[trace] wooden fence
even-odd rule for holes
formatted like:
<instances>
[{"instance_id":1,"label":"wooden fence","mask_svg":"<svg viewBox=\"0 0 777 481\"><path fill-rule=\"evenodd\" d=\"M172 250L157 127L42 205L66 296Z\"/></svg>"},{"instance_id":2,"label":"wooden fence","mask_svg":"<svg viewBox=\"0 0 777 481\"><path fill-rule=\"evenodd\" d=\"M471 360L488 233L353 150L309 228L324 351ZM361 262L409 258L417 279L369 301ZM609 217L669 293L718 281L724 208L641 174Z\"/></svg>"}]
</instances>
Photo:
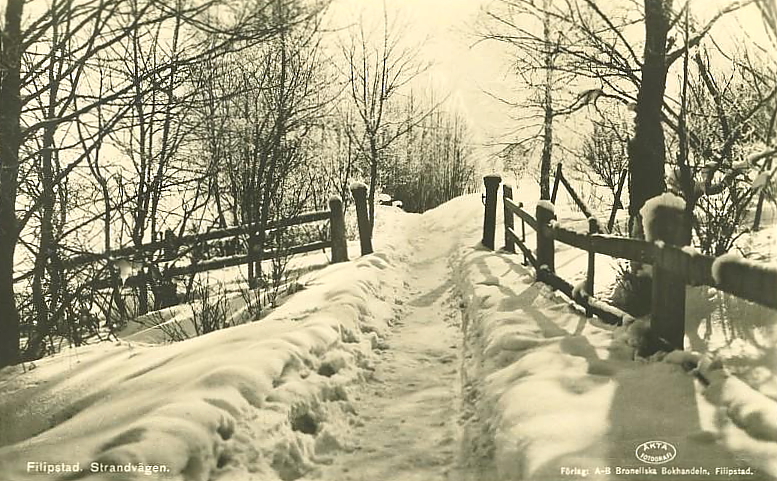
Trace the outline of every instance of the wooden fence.
<instances>
[{"instance_id":1,"label":"wooden fence","mask_svg":"<svg viewBox=\"0 0 777 481\"><path fill-rule=\"evenodd\" d=\"M728 255L713 257L702 254L682 245L685 237L682 233L682 211L663 204L654 209L652 218L645 227L647 241L598 233L598 222L590 215L588 232L580 232L563 226L556 220L552 202L539 200L533 217L521 203L513 201L513 189L505 184L503 188L505 251L515 253L516 245L536 271L536 278L563 292L586 309L586 313L596 315L608 322L620 324L630 315L594 297L594 262L596 254L652 265L650 351L684 349L685 286L706 285L773 309L777 309L777 268ZM588 266L584 286L574 287L555 273L555 240L588 252ZM486 189L483 246L494 250L498 190L501 180L497 174L483 177ZM533 252L526 244L525 225L536 231L536 248ZM521 221L521 236L515 230L515 216Z\"/></svg>"},{"instance_id":2,"label":"wooden fence","mask_svg":"<svg viewBox=\"0 0 777 481\"><path fill-rule=\"evenodd\" d=\"M555 204L560 185L564 186L565 189L575 204L588 219L594 217L590 210L577 193L563 174L562 168L562 164L558 162L555 174L554 183L551 195L551 202ZM628 174L625 170L621 173L614 196L614 200L613 204L606 228L598 225L598 229L603 232L612 232L616 217L617 211L621 207L621 197L623 189Z\"/></svg>"},{"instance_id":3,"label":"wooden fence","mask_svg":"<svg viewBox=\"0 0 777 481\"><path fill-rule=\"evenodd\" d=\"M329 220L330 226L328 239L283 248L243 254L202 261L194 257L189 265L178 266L172 265L160 273L166 279L235 266L263 260L270 260L281 256L305 253L331 248L331 262L336 263L348 261L348 256L342 199L338 196L332 196L329 200L329 210L304 212L294 217L271 222L262 227L266 233L295 226ZM172 262L185 257L195 249L203 250L206 243L216 240L226 239L255 234L261 226L257 224L248 224L233 227L177 237L168 232L164 240L147 243L139 246L130 246L99 253L86 253L64 260L63 269L72 270L101 260L115 263L120 260L145 259L161 251L153 263ZM367 216L367 197L365 184L355 183L350 187L356 206L362 256L372 252L371 233ZM111 278L98 279L90 286L95 289L115 287L115 275ZM132 286L147 282L146 276L141 274L125 279L125 285Z\"/></svg>"}]
</instances>

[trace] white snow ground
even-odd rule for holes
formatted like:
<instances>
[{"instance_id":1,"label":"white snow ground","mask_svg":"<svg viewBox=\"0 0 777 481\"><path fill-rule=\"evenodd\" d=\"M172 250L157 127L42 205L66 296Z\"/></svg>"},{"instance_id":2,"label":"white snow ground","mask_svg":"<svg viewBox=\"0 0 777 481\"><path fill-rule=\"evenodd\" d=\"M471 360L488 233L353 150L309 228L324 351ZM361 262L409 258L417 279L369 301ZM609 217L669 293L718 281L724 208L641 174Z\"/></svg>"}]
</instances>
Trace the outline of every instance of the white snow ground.
<instances>
[{"instance_id":1,"label":"white snow ground","mask_svg":"<svg viewBox=\"0 0 777 481\"><path fill-rule=\"evenodd\" d=\"M324 269L301 280L306 288L263 320L170 345L154 346L125 341L72 349L35 364L0 370L0 480L54 479L301 480L360 480L671 479L777 479L777 401L764 386L774 384L774 375L756 389L734 377L721 363L690 353L674 353L661 360L634 360L633 345L643 325L615 330L585 318L542 285L535 284L519 256L488 252L479 247L483 210L478 195L456 199L421 216L382 207L375 236L376 254ZM634 454L638 444L658 440L675 445L676 460L653 468L706 468L711 475L652 476ZM164 474L117 474L109 471L147 467L170 471ZM714 468L750 468L754 474L716 475ZM78 462L81 473L41 473L34 470L65 469ZM637 469L636 475L617 474L618 467Z\"/></svg>"}]
</instances>

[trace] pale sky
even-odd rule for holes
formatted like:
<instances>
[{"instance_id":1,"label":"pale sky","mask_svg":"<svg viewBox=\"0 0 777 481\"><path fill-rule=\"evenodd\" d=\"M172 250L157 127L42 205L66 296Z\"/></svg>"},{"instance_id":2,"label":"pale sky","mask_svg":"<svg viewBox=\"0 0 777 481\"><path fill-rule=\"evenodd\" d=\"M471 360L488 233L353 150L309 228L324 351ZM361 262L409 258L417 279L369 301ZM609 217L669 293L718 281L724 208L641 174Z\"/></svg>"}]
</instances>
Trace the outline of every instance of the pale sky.
<instances>
[{"instance_id":1,"label":"pale sky","mask_svg":"<svg viewBox=\"0 0 777 481\"><path fill-rule=\"evenodd\" d=\"M477 41L475 25L480 9L492 0L385 0L389 15L397 15L401 21L407 23L408 43L421 45L420 55L432 65L420 82L431 83L438 95L450 94L450 101L459 110L468 117L478 138L484 140L508 120L503 106L482 91L502 91L512 83L507 71L508 52L498 45L484 44L470 48ZM378 26L383 14L384 0L335 0L329 13L335 22L344 25L357 20L361 13L365 20Z\"/></svg>"},{"instance_id":2,"label":"pale sky","mask_svg":"<svg viewBox=\"0 0 777 481\"><path fill-rule=\"evenodd\" d=\"M328 24L334 27L344 28L361 17L376 27L380 26L384 5L391 16L395 16L408 25L406 33L408 43L421 45L421 56L433 65L419 82L433 85L439 96L449 94L453 105L469 118L477 138L485 142L509 128L511 112L509 108L491 98L484 90L506 98L517 99L523 97L514 77L509 72L510 51L495 42L485 42L472 47L477 42L476 27L480 10L490 4L496 4L499 0L333 0L328 15ZM755 41L762 42L766 38L758 9L751 6L736 14L726 16L713 31L716 39L725 44L732 35L740 37L745 30ZM697 17L708 18L732 0L692 0L691 11ZM46 4L48 0L32 0L24 7L29 11L37 5ZM7 0L0 0L1 11ZM682 0L674 0L677 8ZM772 53L773 57L777 62L777 54ZM641 28L635 31L641 35Z\"/></svg>"},{"instance_id":3,"label":"pale sky","mask_svg":"<svg viewBox=\"0 0 777 481\"><path fill-rule=\"evenodd\" d=\"M409 42L423 43L422 54L435 65L429 70L437 90L448 91L464 113L468 114L479 139L486 141L504 131L510 124L510 108L492 99L483 90L514 99L523 97L513 75L509 74L510 51L494 42L484 42L471 49L476 40L476 25L479 11L496 0L334 0L329 14L344 25L359 18L360 13L368 21L379 22L385 5L390 15L398 15L412 26L407 31ZM758 9L751 6L734 15L729 14L719 21L713 30L716 40L724 45L731 44L731 37L741 38L744 30L756 41L768 45ZM692 0L691 12L703 23L722 7L730 4L732 0ZM634 33L642 37L644 27L636 26ZM681 0L674 2L679 9ZM643 54L638 48L637 55Z\"/></svg>"}]
</instances>

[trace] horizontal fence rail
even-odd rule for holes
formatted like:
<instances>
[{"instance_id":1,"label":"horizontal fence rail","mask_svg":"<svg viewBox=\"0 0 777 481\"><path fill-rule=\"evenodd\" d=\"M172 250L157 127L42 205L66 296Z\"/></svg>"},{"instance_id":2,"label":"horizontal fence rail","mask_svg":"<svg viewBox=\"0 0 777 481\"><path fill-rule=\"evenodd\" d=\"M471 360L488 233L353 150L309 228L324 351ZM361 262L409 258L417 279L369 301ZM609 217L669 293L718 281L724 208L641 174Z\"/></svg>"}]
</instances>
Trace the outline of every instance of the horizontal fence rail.
<instances>
[{"instance_id":1,"label":"horizontal fence rail","mask_svg":"<svg viewBox=\"0 0 777 481\"><path fill-rule=\"evenodd\" d=\"M512 187L503 185L505 251L514 253L517 245L527 263L535 267L537 279L563 292L586 309L588 315L594 314L606 321L620 323L632 316L594 297L594 255L599 254L653 266L651 312L652 345L656 349L683 349L685 306L685 286L708 286L772 309L777 309L777 267L747 260L731 254L715 257L702 254L683 244L681 213L656 199L652 222L644 228L650 241L598 233L600 225L585 207L580 209L589 217L589 232L582 232L562 226L556 219L552 202L539 201L534 217L523 208L523 204L514 200ZM587 273L583 289L576 288L554 272L555 240L589 252ZM489 212L495 212L498 187L501 180L498 176L492 175L484 179L486 187L486 213L483 239L493 239L496 224ZM536 231L536 248L533 252L526 244L525 225ZM557 181L573 192L558 168ZM515 230L515 217L521 221L521 236ZM576 194L571 197L584 206ZM554 185L554 194L559 186Z\"/></svg>"},{"instance_id":2,"label":"horizontal fence rail","mask_svg":"<svg viewBox=\"0 0 777 481\"><path fill-rule=\"evenodd\" d=\"M537 231L537 224L535 219L527 212L521 207L523 207L521 203L518 204L514 203L512 199L508 197L504 197L505 206L509 211L520 218L534 230Z\"/></svg>"},{"instance_id":3,"label":"horizontal fence rail","mask_svg":"<svg viewBox=\"0 0 777 481\"><path fill-rule=\"evenodd\" d=\"M777 309L777 268L731 255L724 255L717 258L699 253L689 252L672 245L658 246L653 244L655 264L678 275L682 276L685 284L695 286L710 286L722 291L772 309Z\"/></svg>"},{"instance_id":4,"label":"horizontal fence rail","mask_svg":"<svg viewBox=\"0 0 777 481\"><path fill-rule=\"evenodd\" d=\"M209 271L274 259L289 255L300 254L331 249L331 263L348 262L348 255L343 200L337 195L330 197L328 210L304 212L295 216L262 224L252 223L177 237L168 231L164 240L157 240L137 246L124 247L99 253L83 253L62 261L62 267L72 272L81 271L93 264L102 261L109 261L98 266L97 273L81 285L86 289L119 289L123 287L137 288L145 286L160 289L173 289L170 299L176 296L174 278ZM262 245L254 246L247 253L215 258L209 255L212 246L209 242L230 238L237 240L239 236L276 232L280 229L322 221L329 221L329 235L327 239L286 247L264 249ZM350 187L356 208L362 256L372 252L371 236L372 232L368 224L366 198L366 185L355 183ZM121 261L128 262L136 272L120 279L117 266ZM175 265L174 262L186 259L188 255L198 253L185 265ZM163 250L163 255L154 260L148 260L149 254ZM29 273L14 280L23 280ZM167 263L164 268L157 263Z\"/></svg>"},{"instance_id":5,"label":"horizontal fence rail","mask_svg":"<svg viewBox=\"0 0 777 481\"><path fill-rule=\"evenodd\" d=\"M261 226L258 222L223 229L219 229L197 234L189 234L179 237L146 243L136 247L130 246L111 250L100 253L86 253L63 261L63 268L68 269L100 260L107 260L135 256L141 253L151 253L173 247L178 247L254 233L258 231ZM314 222L330 219L330 210L306 212L292 218L278 220L267 223L263 229L266 232Z\"/></svg>"},{"instance_id":6,"label":"horizontal fence rail","mask_svg":"<svg viewBox=\"0 0 777 481\"><path fill-rule=\"evenodd\" d=\"M332 247L332 241L319 241L295 246L286 249L280 250L268 250L263 252L261 256L255 255L247 255L233 256L201 262L194 262L191 264L183 266L172 266L164 271L164 276L170 278L183 276L247 264L249 262L263 260L270 260L289 255L293 255L323 250ZM109 279L96 280L92 288L100 289L113 287L112 281ZM135 275L127 278L124 285L132 287L138 285L143 277Z\"/></svg>"},{"instance_id":7,"label":"horizontal fence rail","mask_svg":"<svg viewBox=\"0 0 777 481\"><path fill-rule=\"evenodd\" d=\"M596 234L584 233L564 227L554 221L550 227L550 235L561 242L583 250L591 250L615 258L624 259L646 263L651 263L653 258L653 252L650 244L640 240L603 234Z\"/></svg>"}]
</instances>

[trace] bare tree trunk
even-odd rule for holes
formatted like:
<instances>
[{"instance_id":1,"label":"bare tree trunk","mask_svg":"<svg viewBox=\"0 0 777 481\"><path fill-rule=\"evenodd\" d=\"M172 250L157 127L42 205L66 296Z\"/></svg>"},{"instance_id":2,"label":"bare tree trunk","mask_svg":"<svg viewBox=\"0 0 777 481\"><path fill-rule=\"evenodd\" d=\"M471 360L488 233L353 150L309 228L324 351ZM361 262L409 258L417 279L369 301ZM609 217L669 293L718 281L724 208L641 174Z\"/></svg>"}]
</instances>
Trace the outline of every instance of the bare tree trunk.
<instances>
[{"instance_id":1,"label":"bare tree trunk","mask_svg":"<svg viewBox=\"0 0 777 481\"><path fill-rule=\"evenodd\" d=\"M94 152L94 158L90 155L87 159L88 166L92 175L99 186L104 211L102 215L103 221L103 246L104 252L110 252L112 244L112 231L111 226L112 216L111 193L108 180L101 169L100 162L100 140ZM112 316L114 303L121 321L125 320L128 316L127 306L121 294L121 281L117 271L109 267L110 272L112 291L106 313L106 323L109 327L115 322ZM96 107L97 115L98 130L103 132L104 128L102 106ZM86 141L79 125L76 125L85 151L87 147ZM101 78L99 92L104 92L103 82Z\"/></svg>"},{"instance_id":2,"label":"bare tree trunk","mask_svg":"<svg viewBox=\"0 0 777 481\"><path fill-rule=\"evenodd\" d=\"M214 198L217 218L218 226L219 228L223 229L227 227L227 223L224 208L222 204L220 184L218 181L218 172L217 170L212 173L212 177L209 181L209 190Z\"/></svg>"},{"instance_id":3,"label":"bare tree trunk","mask_svg":"<svg viewBox=\"0 0 777 481\"><path fill-rule=\"evenodd\" d=\"M41 212L39 246L35 262L35 268L32 286L33 305L36 313L36 322L25 353L25 358L36 359L43 355L42 348L43 340L50 332L50 308L55 307L47 301L44 283L49 268L50 258L54 256L55 245L53 227L53 220L55 200L54 177L52 159L55 147L55 135L57 124L53 122L44 127L40 154L41 160L41 200L40 204ZM48 104L45 111L45 119L51 119L55 117L60 83L56 71L64 56L52 55L49 60L48 71L49 89ZM52 51L56 51L59 38L59 19L57 13L53 13L52 26Z\"/></svg>"},{"instance_id":4,"label":"bare tree trunk","mask_svg":"<svg viewBox=\"0 0 777 481\"><path fill-rule=\"evenodd\" d=\"M759 194L758 201L757 201L752 230L755 231L759 230L760 226L763 209L763 206L766 194L766 188L764 187ZM777 131L777 105L772 112L769 125L770 127L767 135L766 144L769 145L774 135ZM763 165L761 172L769 172L772 168L773 159L769 158ZM777 14L777 6L775 6L775 11Z\"/></svg>"},{"instance_id":5,"label":"bare tree trunk","mask_svg":"<svg viewBox=\"0 0 777 481\"><path fill-rule=\"evenodd\" d=\"M137 122L139 133L137 144L138 148L139 165L135 168L138 170L137 197L135 209L133 213L133 221L131 237L136 248L140 247L143 243L150 190L147 180L147 173L150 161L150 154L147 150L147 143L146 132L152 130L148 125L150 121L144 109L144 95L141 77L141 66L139 33L135 32L132 39L132 58L133 62L131 74L135 89L134 109L137 116ZM140 283L137 288L138 298L138 314L144 314L148 312L148 293L145 276L145 267L141 266L138 276Z\"/></svg>"},{"instance_id":6,"label":"bare tree trunk","mask_svg":"<svg viewBox=\"0 0 777 481\"><path fill-rule=\"evenodd\" d=\"M757 231L760 229L760 225L762 216L764 202L766 194L766 190L764 187L759 194L756 206L752 228L753 231ZM772 158L766 161L765 167L764 171L769 171L772 167Z\"/></svg>"},{"instance_id":7,"label":"bare tree trunk","mask_svg":"<svg viewBox=\"0 0 777 481\"><path fill-rule=\"evenodd\" d=\"M544 114L543 137L543 145L540 168L540 198L546 200L550 200L550 176L552 156L553 134L553 114L552 97L553 63L554 65L552 43L550 37L550 21L549 14L550 0L544 0L544 8L546 12L543 21L543 32L546 52L544 61L545 75L544 95L543 104Z\"/></svg>"},{"instance_id":8,"label":"bare tree trunk","mask_svg":"<svg viewBox=\"0 0 777 481\"><path fill-rule=\"evenodd\" d=\"M41 162L41 194L43 198L41 202L41 219L39 245L35 263L35 272L32 285L33 304L36 314L36 323L34 331L31 335L25 355L33 359L39 358L42 354L41 349L43 339L49 334L50 327L49 310L49 304L46 298L46 290L44 283L49 266L49 260L54 254L56 247L53 232L53 219L55 199L52 165L52 154L54 138L53 127L47 127L44 133L43 146Z\"/></svg>"},{"instance_id":9,"label":"bare tree trunk","mask_svg":"<svg viewBox=\"0 0 777 481\"><path fill-rule=\"evenodd\" d=\"M629 189L630 201L629 208L631 237L644 238L639 212L645 201L664 192L665 188L664 174L665 154L664 134L661 121L661 114L667 77L666 44L670 21L672 0L645 0L645 17L646 39L642 69L642 79L636 105L635 134L629 146L629 168L631 173Z\"/></svg>"},{"instance_id":10,"label":"bare tree trunk","mask_svg":"<svg viewBox=\"0 0 777 481\"><path fill-rule=\"evenodd\" d=\"M688 110L688 90L689 80L688 76L689 60L689 49L685 49L683 57L683 68L680 115L678 121L679 154L677 160L680 173L680 184L685 202L683 226L684 245L691 243L694 208L696 204L696 193L691 168L689 164L689 151L687 118ZM689 38L689 15L690 5L686 5L685 9L684 28L684 44L688 46Z\"/></svg>"},{"instance_id":11,"label":"bare tree trunk","mask_svg":"<svg viewBox=\"0 0 777 481\"><path fill-rule=\"evenodd\" d=\"M370 137L370 177L368 197L368 216L371 229L374 229L375 219L375 196L377 187L378 167L380 154L376 144L374 137Z\"/></svg>"},{"instance_id":12,"label":"bare tree trunk","mask_svg":"<svg viewBox=\"0 0 777 481\"><path fill-rule=\"evenodd\" d=\"M0 45L0 63L5 71L0 78L0 367L14 364L19 361L20 322L13 289L13 269L15 248L18 235L17 219L15 214L16 198L18 187L19 151L21 140L20 122L21 102L20 96L21 22L24 0L8 0L5 11L4 37Z\"/></svg>"},{"instance_id":13,"label":"bare tree trunk","mask_svg":"<svg viewBox=\"0 0 777 481\"><path fill-rule=\"evenodd\" d=\"M363 30L351 37L351 45L342 49L349 66L350 96L358 112L363 128L358 131L349 125L349 135L369 163L368 216L371 229L375 222L375 196L378 184L378 176L384 173L380 170L386 167L380 163L382 153L396 141L407 134L414 124L418 123L435 110L436 106L403 127L398 128L396 132L389 132L389 106L392 98L398 90L420 74L423 69L416 62L418 50L413 48L402 48L400 44L401 32L391 31L395 26L390 23L387 12L384 7L384 19L382 35L382 45L376 49L371 48L369 38Z\"/></svg>"}]
</instances>

